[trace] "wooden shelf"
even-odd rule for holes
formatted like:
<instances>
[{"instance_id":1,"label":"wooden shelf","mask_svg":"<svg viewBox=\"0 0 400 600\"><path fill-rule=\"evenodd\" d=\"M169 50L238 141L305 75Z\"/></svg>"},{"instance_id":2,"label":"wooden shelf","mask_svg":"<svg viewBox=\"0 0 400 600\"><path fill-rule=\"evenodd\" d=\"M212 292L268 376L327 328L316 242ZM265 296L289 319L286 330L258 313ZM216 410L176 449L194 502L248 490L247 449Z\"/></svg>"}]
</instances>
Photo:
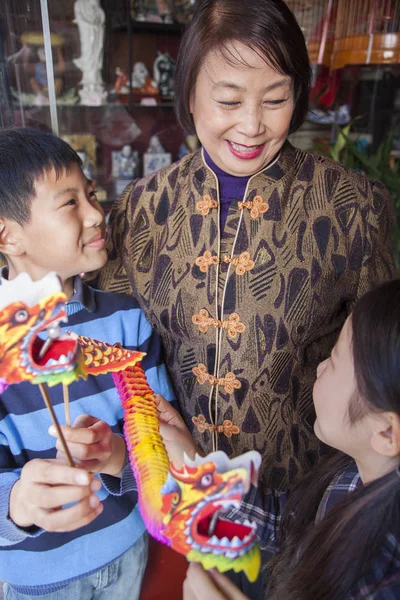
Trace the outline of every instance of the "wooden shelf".
<instances>
[{"instance_id":1,"label":"wooden shelf","mask_svg":"<svg viewBox=\"0 0 400 600\"><path fill-rule=\"evenodd\" d=\"M135 108L136 109L151 109L151 110L168 108L169 109L174 108L174 102L165 102L154 105L146 105L136 102L129 104L128 100L126 103L109 102L100 106L94 106L79 104L57 104L57 110L68 110L70 109L75 110L79 109L100 110L104 110L108 108L123 109ZM38 109L43 109L49 111L49 105L22 105L22 108L27 110ZM14 103L14 109L19 109L20 107L19 103Z\"/></svg>"},{"instance_id":2,"label":"wooden shelf","mask_svg":"<svg viewBox=\"0 0 400 600\"><path fill-rule=\"evenodd\" d=\"M132 19L131 22L132 33L148 33L152 34L175 35L181 35L183 31L184 25L177 23L162 23L147 21L136 21ZM112 29L114 31L126 31L128 28L128 26L124 24L119 26Z\"/></svg>"}]
</instances>

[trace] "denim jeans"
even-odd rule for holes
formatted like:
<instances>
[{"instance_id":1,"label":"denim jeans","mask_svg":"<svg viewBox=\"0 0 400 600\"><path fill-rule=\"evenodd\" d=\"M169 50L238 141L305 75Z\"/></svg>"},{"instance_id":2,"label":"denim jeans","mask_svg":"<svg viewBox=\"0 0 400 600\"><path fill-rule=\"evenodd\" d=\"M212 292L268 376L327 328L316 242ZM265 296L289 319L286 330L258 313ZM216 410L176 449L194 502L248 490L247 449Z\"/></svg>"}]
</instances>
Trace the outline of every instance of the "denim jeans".
<instances>
[{"instance_id":1,"label":"denim jeans","mask_svg":"<svg viewBox=\"0 0 400 600\"><path fill-rule=\"evenodd\" d=\"M24 600L28 599L49 600L139 600L141 585L148 557L148 535L146 531L137 541L134 546L113 562L101 569L89 575L78 579L55 591L39 595L28 595L20 593L7 583L4 584L4 600Z\"/></svg>"}]
</instances>

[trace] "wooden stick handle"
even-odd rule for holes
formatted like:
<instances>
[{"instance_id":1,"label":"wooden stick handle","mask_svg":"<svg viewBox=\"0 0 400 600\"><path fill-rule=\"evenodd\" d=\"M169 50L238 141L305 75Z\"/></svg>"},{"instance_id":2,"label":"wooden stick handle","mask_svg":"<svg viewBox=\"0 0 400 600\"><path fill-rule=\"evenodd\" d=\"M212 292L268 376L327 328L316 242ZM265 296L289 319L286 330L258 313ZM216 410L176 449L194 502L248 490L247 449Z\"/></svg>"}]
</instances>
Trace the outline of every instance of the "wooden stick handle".
<instances>
[{"instance_id":1,"label":"wooden stick handle","mask_svg":"<svg viewBox=\"0 0 400 600\"><path fill-rule=\"evenodd\" d=\"M75 465L66 442L53 408L51 400L46 386L42 383L38 384L38 385L44 401L48 410L49 410L53 423L55 427L63 448L63 450L67 458L68 462L70 466L74 467Z\"/></svg>"},{"instance_id":2,"label":"wooden stick handle","mask_svg":"<svg viewBox=\"0 0 400 600\"><path fill-rule=\"evenodd\" d=\"M66 425L70 427L71 421L70 416L69 395L69 389L68 385L64 384L63 385L63 394L64 406Z\"/></svg>"}]
</instances>

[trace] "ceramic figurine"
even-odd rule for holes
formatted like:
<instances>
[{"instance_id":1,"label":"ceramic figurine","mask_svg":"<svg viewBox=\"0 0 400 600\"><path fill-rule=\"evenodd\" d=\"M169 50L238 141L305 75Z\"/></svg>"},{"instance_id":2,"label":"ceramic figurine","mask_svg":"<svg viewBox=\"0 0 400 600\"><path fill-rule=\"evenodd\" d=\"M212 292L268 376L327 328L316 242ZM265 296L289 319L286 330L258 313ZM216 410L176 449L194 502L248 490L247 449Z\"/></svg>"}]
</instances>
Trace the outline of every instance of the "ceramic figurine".
<instances>
[{"instance_id":1,"label":"ceramic figurine","mask_svg":"<svg viewBox=\"0 0 400 600\"><path fill-rule=\"evenodd\" d=\"M173 23L171 1L169 0L157 0L157 7L158 13L164 23L169 24Z\"/></svg>"},{"instance_id":2,"label":"ceramic figurine","mask_svg":"<svg viewBox=\"0 0 400 600\"><path fill-rule=\"evenodd\" d=\"M146 66L143 62L136 62L134 65L132 75L132 85L134 96L155 96L159 94L159 90L150 76L148 70Z\"/></svg>"},{"instance_id":3,"label":"ceramic figurine","mask_svg":"<svg viewBox=\"0 0 400 600\"><path fill-rule=\"evenodd\" d=\"M36 105L48 105L48 89L45 52L43 33L27 32L21 36L21 41L27 50L22 54L24 70L28 77L31 88L34 95L33 103ZM63 38L56 34L51 34L51 43L53 52L54 74L54 82L56 97L60 96L63 88L63 75L65 71L65 62L62 50Z\"/></svg>"},{"instance_id":4,"label":"ceramic figurine","mask_svg":"<svg viewBox=\"0 0 400 600\"><path fill-rule=\"evenodd\" d=\"M85 176L89 181L93 180L93 166L89 156L88 155L85 151L86 150L80 149L82 150L77 150L77 153L82 162L82 170Z\"/></svg>"},{"instance_id":5,"label":"ceramic figurine","mask_svg":"<svg viewBox=\"0 0 400 600\"><path fill-rule=\"evenodd\" d=\"M128 94L129 92L129 84L128 77L123 70L118 67L117 67L115 71L116 77L117 75L116 79L113 92L119 94Z\"/></svg>"},{"instance_id":6,"label":"ceramic figurine","mask_svg":"<svg viewBox=\"0 0 400 600\"><path fill-rule=\"evenodd\" d=\"M132 150L132 148L128 143L119 151L112 151L112 175L114 178L131 179L135 177L138 164L138 152Z\"/></svg>"},{"instance_id":7,"label":"ceramic figurine","mask_svg":"<svg viewBox=\"0 0 400 600\"><path fill-rule=\"evenodd\" d=\"M174 98L174 89L173 76L175 68L175 62L168 53L162 53L158 52L158 55L154 62L153 69L153 78L160 92L161 98Z\"/></svg>"},{"instance_id":8,"label":"ceramic figurine","mask_svg":"<svg viewBox=\"0 0 400 600\"><path fill-rule=\"evenodd\" d=\"M146 153L143 156L143 172L144 176L156 171L163 167L167 166L171 164L172 160L171 154L166 152L161 143L157 135L153 135L150 139L149 146Z\"/></svg>"},{"instance_id":9,"label":"ceramic figurine","mask_svg":"<svg viewBox=\"0 0 400 600\"><path fill-rule=\"evenodd\" d=\"M74 21L78 26L80 38L81 56L73 61L76 66L82 71L82 77L81 82L82 88L79 92L82 104L96 106L104 104L106 100L107 94L104 89L104 84L102 78L101 71L103 64L105 17L104 10L101 8L99 0L76 0L74 7L74 11L75 17Z\"/></svg>"}]
</instances>

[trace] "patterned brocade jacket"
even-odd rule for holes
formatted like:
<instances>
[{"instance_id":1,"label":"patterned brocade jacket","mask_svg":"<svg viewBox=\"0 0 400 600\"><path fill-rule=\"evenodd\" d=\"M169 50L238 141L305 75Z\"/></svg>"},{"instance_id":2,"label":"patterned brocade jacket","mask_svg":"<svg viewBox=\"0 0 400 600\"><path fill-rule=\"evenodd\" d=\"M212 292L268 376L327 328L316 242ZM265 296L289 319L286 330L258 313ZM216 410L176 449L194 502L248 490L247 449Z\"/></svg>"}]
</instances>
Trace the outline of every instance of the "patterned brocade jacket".
<instances>
[{"instance_id":1,"label":"patterned brocade jacket","mask_svg":"<svg viewBox=\"0 0 400 600\"><path fill-rule=\"evenodd\" d=\"M354 301L371 287L395 276L389 241L393 212L385 187L328 159L301 151L286 143L276 161L249 180L244 198L232 201L222 237L220 233L218 184L215 174L206 166L201 150L158 172L129 185L115 205L110 216L111 246L108 265L99 274L99 288L135 295L151 324L162 335L168 369L176 390L181 412L201 449L207 453L218 447L233 456L254 448L264 456L260 483L273 488L284 488L300 479L320 458L322 449L313 432L314 413L311 393L318 363L328 357Z\"/></svg>"}]
</instances>

